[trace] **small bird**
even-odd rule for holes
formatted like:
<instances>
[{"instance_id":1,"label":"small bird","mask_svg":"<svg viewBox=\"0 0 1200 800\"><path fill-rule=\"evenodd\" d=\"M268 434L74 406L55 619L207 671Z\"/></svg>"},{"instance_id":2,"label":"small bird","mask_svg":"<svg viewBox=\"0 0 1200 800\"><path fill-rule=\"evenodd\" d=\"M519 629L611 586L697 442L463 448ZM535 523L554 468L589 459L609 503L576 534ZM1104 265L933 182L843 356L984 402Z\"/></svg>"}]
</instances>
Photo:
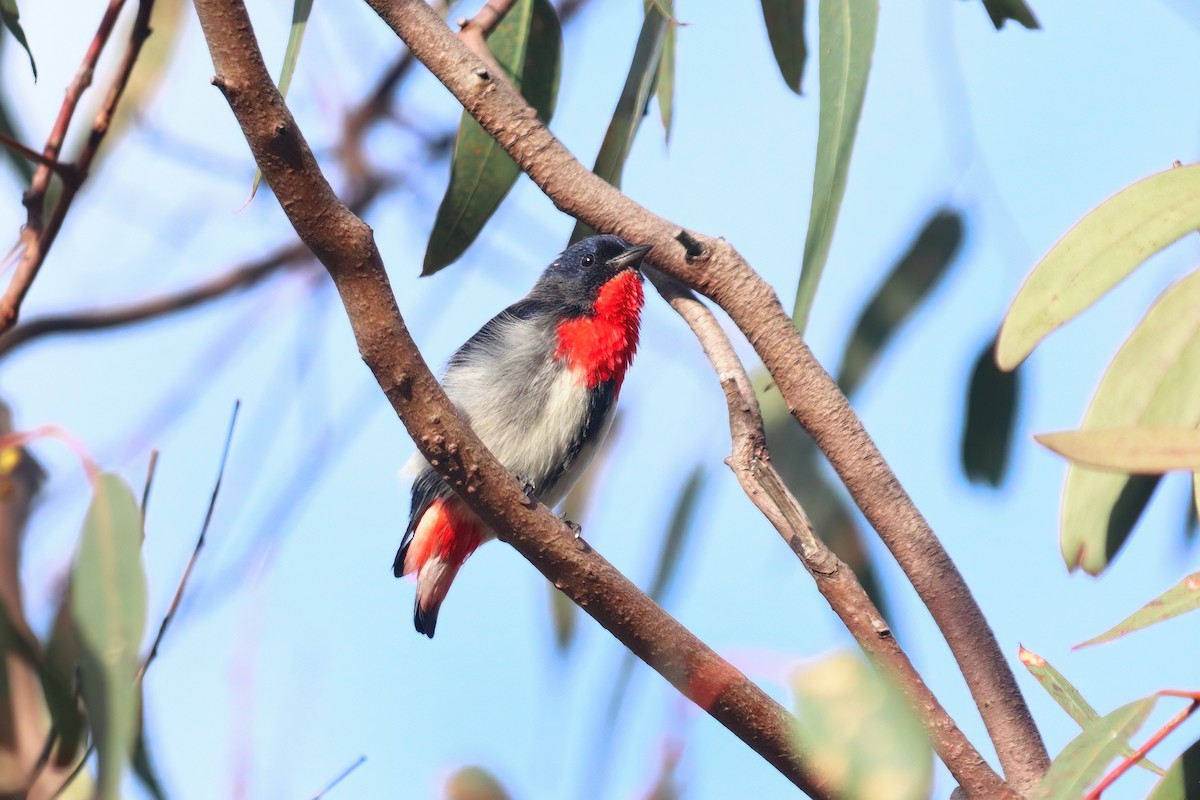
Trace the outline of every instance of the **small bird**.
<instances>
[{"instance_id":1,"label":"small bird","mask_svg":"<svg viewBox=\"0 0 1200 800\"><path fill-rule=\"evenodd\" d=\"M525 483L527 492L551 508L562 500L586 467L610 428L622 381L636 351L643 300L641 265L651 246L634 246L615 235L598 235L572 244L547 267L528 295L490 320L450 358L442 383L447 394L481 440L505 467ZM412 487L410 520L392 568L396 577L416 573L415 630L433 638L440 606L465 559L495 534L468 508L418 453L413 459L419 471Z\"/></svg>"}]
</instances>

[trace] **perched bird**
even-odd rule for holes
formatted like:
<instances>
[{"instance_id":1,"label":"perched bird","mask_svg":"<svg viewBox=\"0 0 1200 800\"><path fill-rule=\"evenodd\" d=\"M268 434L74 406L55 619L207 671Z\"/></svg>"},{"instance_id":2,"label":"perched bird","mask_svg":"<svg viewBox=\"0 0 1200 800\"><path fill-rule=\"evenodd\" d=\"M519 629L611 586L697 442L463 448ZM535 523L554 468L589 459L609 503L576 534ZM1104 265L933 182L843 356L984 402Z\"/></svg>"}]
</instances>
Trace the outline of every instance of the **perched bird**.
<instances>
[{"instance_id":1,"label":"perched bird","mask_svg":"<svg viewBox=\"0 0 1200 800\"><path fill-rule=\"evenodd\" d=\"M643 298L641 266L650 246L635 246L613 235L587 237L564 251L546 269L528 295L494 317L451 356L442 381L446 393L489 450L543 503L552 507L562 500L589 462L610 428L622 381L636 351ZM460 566L479 546L495 536L419 455L413 457L419 471L413 485L409 524L394 562L395 576L416 574L417 587L414 611L415 630L433 638L440 607Z\"/></svg>"}]
</instances>

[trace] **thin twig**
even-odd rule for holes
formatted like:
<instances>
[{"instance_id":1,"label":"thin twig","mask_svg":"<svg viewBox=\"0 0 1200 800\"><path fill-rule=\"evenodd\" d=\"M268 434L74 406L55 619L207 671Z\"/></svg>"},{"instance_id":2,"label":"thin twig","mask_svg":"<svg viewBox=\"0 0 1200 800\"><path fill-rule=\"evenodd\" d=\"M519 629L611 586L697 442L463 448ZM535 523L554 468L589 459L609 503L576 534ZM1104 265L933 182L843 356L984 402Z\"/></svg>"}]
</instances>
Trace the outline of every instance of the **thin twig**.
<instances>
[{"instance_id":1,"label":"thin twig","mask_svg":"<svg viewBox=\"0 0 1200 800\"><path fill-rule=\"evenodd\" d=\"M349 766L319 792L313 796L312 800L321 800L328 792L334 788L365 762L367 758L365 755L360 755L358 759Z\"/></svg>"},{"instance_id":2,"label":"thin twig","mask_svg":"<svg viewBox=\"0 0 1200 800\"><path fill-rule=\"evenodd\" d=\"M65 177L73 174L73 170L67 165L61 163L31 149L20 142L5 134L0 133L0 144L20 155L26 159L59 173Z\"/></svg>"},{"instance_id":3,"label":"thin twig","mask_svg":"<svg viewBox=\"0 0 1200 800\"><path fill-rule=\"evenodd\" d=\"M240 406L240 400L236 400L234 406L225 441L217 477L211 494L209 503L199 536L171 602L161 624L148 655L138 671L137 680L141 680L151 664L156 658L162 641L169 625L176 613L199 554L205 542L207 533L211 522L230 450L234 431Z\"/></svg>"},{"instance_id":4,"label":"thin twig","mask_svg":"<svg viewBox=\"0 0 1200 800\"><path fill-rule=\"evenodd\" d=\"M45 438L55 439L67 446L77 458L90 482L94 482L101 471L83 442L61 426L54 424L44 424L27 430L0 435L0 451L10 448L21 447L36 439Z\"/></svg>"},{"instance_id":5,"label":"thin twig","mask_svg":"<svg viewBox=\"0 0 1200 800\"><path fill-rule=\"evenodd\" d=\"M159 449L152 449L150 455L141 503L141 512L143 523L144 524L148 500L156 470L159 454Z\"/></svg>"},{"instance_id":6,"label":"thin twig","mask_svg":"<svg viewBox=\"0 0 1200 800\"><path fill-rule=\"evenodd\" d=\"M1122 775L1147 756L1149 752L1193 714L1200 706L1200 702L1195 693L1182 695L1193 698L1191 703L1173 717L1165 724L1141 746L1131 753L1085 796L1085 800L1098 800L1101 796L1102 792L1110 786ZM1177 692L1160 692L1161 695L1174 696L1182 696Z\"/></svg>"}]
</instances>

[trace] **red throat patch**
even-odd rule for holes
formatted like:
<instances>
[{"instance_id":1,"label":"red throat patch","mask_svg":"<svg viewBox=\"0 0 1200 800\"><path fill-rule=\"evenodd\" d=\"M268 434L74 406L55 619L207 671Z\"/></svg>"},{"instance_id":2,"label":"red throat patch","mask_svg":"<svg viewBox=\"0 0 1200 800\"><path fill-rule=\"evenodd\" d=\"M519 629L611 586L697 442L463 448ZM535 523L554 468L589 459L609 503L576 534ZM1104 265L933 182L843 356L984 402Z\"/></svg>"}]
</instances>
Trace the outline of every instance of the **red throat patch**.
<instances>
[{"instance_id":1,"label":"red throat patch","mask_svg":"<svg viewBox=\"0 0 1200 800\"><path fill-rule=\"evenodd\" d=\"M637 348L640 313L644 300L641 278L637 271L625 270L607 281L598 292L592 316L563 321L557 327L558 343L556 356L567 361L570 367L582 371L588 387L593 388L609 380L615 380L618 391Z\"/></svg>"}]
</instances>

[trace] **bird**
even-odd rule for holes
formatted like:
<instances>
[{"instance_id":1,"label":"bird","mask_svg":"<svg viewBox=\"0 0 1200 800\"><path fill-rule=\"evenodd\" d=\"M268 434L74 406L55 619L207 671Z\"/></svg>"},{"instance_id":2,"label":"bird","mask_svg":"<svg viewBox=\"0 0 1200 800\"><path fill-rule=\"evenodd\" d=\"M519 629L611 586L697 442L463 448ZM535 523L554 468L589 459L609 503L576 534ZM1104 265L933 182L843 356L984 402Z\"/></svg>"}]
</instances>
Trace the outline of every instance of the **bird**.
<instances>
[{"instance_id":1,"label":"bird","mask_svg":"<svg viewBox=\"0 0 1200 800\"><path fill-rule=\"evenodd\" d=\"M610 429L623 380L637 350L643 298L642 266L650 245L634 245L615 235L594 235L568 246L543 272L528 294L496 315L449 358L441 383L459 412L500 463L524 482L527 494L552 508L559 503L583 472ZM433 639L440 608L460 567L479 546L495 536L417 452L407 470L417 472L412 485L409 522L393 564L394 576L416 575L413 621L416 631Z\"/></svg>"}]
</instances>

